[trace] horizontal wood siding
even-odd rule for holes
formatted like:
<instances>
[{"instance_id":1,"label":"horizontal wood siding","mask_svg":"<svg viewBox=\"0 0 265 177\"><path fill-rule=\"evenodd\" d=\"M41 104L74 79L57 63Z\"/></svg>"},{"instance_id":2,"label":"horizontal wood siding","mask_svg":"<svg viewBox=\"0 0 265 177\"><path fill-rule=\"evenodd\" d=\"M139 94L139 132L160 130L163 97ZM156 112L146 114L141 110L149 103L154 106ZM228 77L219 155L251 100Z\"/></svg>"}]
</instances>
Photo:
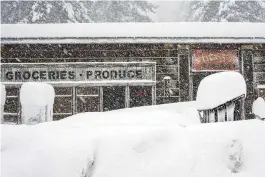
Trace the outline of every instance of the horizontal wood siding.
<instances>
[{"instance_id":1,"label":"horizontal wood siding","mask_svg":"<svg viewBox=\"0 0 265 177\"><path fill-rule=\"evenodd\" d=\"M173 102L179 102L179 75L178 52L176 44L14 44L9 45L5 44L1 46L1 62L6 63L28 63L63 62L125 62L138 61L136 62L147 61L156 62L156 77L157 83L156 88L157 100L157 104ZM163 80L165 76L171 77L170 88L170 97L165 97L164 92L164 84Z\"/></svg>"},{"instance_id":2,"label":"horizontal wood siding","mask_svg":"<svg viewBox=\"0 0 265 177\"><path fill-rule=\"evenodd\" d=\"M260 84L265 84L265 49L259 49L261 50L256 50L255 49L253 58L254 66L254 80L258 86Z\"/></svg>"}]
</instances>

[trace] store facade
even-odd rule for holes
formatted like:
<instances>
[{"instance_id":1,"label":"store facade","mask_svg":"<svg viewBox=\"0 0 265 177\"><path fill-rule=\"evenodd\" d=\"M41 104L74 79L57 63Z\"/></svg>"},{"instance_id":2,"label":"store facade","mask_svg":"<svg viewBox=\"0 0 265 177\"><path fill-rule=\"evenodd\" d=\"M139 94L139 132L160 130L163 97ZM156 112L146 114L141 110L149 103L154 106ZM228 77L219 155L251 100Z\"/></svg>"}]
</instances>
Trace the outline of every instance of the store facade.
<instances>
[{"instance_id":1,"label":"store facade","mask_svg":"<svg viewBox=\"0 0 265 177\"><path fill-rule=\"evenodd\" d=\"M265 37L251 38L240 38L236 40L229 38L225 40L217 37L209 39L199 38L176 38L172 39L160 37L138 38L125 38L119 39L111 37L98 38L71 38L67 40L63 38L27 38L23 36L19 38L2 37L1 54L1 82L7 86L7 99L5 107L4 120L8 122L20 123L20 117L19 88L23 82L46 82L51 84L55 87L54 121L81 112L95 112L142 106L195 100L197 89L201 79L210 74L223 71L237 71L243 74L247 83L246 114L251 113L252 103L257 96L265 96Z\"/></svg>"},{"instance_id":2,"label":"store facade","mask_svg":"<svg viewBox=\"0 0 265 177\"><path fill-rule=\"evenodd\" d=\"M53 85L56 94L54 108L54 121L81 112L93 112L106 111L125 108L147 105L151 105L155 104L155 63L147 62L132 62L128 63L122 62L80 62L76 63L23 63L2 64L2 81L6 86L8 91L7 102L12 98L14 99L18 95L19 89L23 82L45 82ZM19 106L15 106L17 111L9 112L6 110L3 117L12 116L17 119L19 111ZM17 94L15 95L9 95L12 90Z\"/></svg>"}]
</instances>

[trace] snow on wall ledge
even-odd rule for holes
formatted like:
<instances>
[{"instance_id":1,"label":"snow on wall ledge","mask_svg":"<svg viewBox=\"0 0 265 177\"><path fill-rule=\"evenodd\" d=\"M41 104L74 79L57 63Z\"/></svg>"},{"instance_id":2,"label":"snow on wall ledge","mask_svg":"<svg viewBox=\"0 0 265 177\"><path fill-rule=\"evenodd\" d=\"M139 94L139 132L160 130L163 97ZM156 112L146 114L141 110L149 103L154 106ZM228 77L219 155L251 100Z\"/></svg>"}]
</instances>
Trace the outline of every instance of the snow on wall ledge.
<instances>
[{"instance_id":1,"label":"snow on wall ledge","mask_svg":"<svg viewBox=\"0 0 265 177\"><path fill-rule=\"evenodd\" d=\"M201 42L230 42L230 43L240 40L238 39L244 40L238 42L257 43L265 42L265 23L232 23L210 22L176 22L172 23L82 23L60 24L2 24L1 26L2 30L1 39L3 43L10 43L21 42L21 40L26 40L29 44L35 40L35 43L53 43L61 41L66 43L70 43L77 42L75 43L89 42L104 42L104 39L111 42L140 42L196 42L197 38Z\"/></svg>"}]
</instances>

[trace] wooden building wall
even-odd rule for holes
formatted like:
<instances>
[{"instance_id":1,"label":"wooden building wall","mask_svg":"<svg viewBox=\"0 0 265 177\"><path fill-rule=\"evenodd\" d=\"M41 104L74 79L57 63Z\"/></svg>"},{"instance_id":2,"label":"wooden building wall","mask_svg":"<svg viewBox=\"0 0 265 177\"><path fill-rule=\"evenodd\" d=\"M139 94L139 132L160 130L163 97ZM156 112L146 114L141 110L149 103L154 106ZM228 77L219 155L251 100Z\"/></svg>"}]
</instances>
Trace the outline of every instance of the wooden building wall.
<instances>
[{"instance_id":1,"label":"wooden building wall","mask_svg":"<svg viewBox=\"0 0 265 177\"><path fill-rule=\"evenodd\" d=\"M264 47L262 48L258 48L254 50L253 58L254 68L254 79L256 83L256 84L261 85L265 85L265 49Z\"/></svg>"},{"instance_id":2,"label":"wooden building wall","mask_svg":"<svg viewBox=\"0 0 265 177\"><path fill-rule=\"evenodd\" d=\"M265 100L265 45L257 47L256 47L253 54L254 73L254 77L255 87L258 89L255 89L255 98L259 97L257 96L264 98Z\"/></svg>"},{"instance_id":3,"label":"wooden building wall","mask_svg":"<svg viewBox=\"0 0 265 177\"><path fill-rule=\"evenodd\" d=\"M6 63L31 63L54 62L112 62L149 61L156 62L156 77L157 81L156 88L157 104L176 102L180 101L180 94L179 71L178 67L179 65L177 45L169 44L19 44L13 45L1 45L1 62ZM163 79L166 75L171 77L170 88L170 97L165 97L164 92L164 83Z\"/></svg>"},{"instance_id":4,"label":"wooden building wall","mask_svg":"<svg viewBox=\"0 0 265 177\"><path fill-rule=\"evenodd\" d=\"M112 62L149 61L156 62L156 77L157 81L156 88L156 104L168 103L191 100L192 96L196 88L191 89L191 80L195 80L193 74L190 70L190 65L192 50L195 49L233 49L238 50L240 66L240 72L243 73L247 83L248 90L246 102L246 113L250 114L253 101L261 91L257 89L257 85L265 85L265 44L260 44L256 45L230 44L224 45L220 44L188 45L166 44L8 44L1 44L1 62L6 63L32 63L55 62ZM171 76L170 89L170 97L165 96L164 82L163 80L165 76ZM201 73L202 77L208 73Z\"/></svg>"}]
</instances>

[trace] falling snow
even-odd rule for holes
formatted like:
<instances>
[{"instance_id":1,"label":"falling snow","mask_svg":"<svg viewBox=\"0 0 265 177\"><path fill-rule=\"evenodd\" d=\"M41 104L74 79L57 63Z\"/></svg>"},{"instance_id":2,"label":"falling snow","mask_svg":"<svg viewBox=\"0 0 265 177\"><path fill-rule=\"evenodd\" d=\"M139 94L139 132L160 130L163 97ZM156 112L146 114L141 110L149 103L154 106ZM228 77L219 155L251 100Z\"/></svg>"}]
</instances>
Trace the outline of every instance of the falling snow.
<instances>
[{"instance_id":1,"label":"falling snow","mask_svg":"<svg viewBox=\"0 0 265 177\"><path fill-rule=\"evenodd\" d=\"M1 177L123 177L127 176L142 177L216 177L263 177L265 173L265 121L265 0L245 1L232 0L220 1L207 0L195 1L50 1L1 0L1 173Z\"/></svg>"}]
</instances>

